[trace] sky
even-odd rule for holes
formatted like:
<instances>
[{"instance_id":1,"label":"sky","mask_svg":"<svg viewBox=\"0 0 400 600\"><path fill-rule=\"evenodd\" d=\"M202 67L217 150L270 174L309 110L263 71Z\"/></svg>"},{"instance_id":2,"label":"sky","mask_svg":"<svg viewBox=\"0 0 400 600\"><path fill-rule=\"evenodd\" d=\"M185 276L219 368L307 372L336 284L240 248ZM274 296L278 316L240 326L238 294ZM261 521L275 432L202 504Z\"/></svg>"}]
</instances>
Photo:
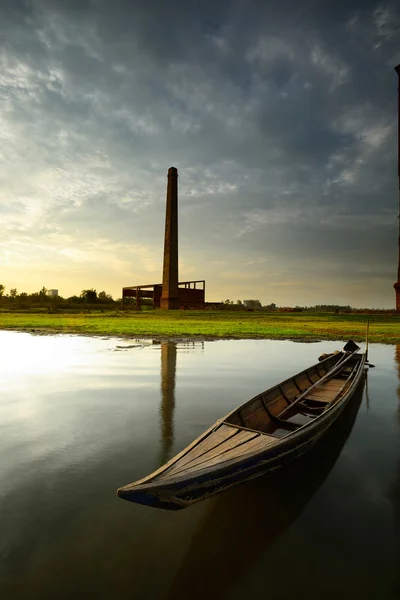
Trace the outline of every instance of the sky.
<instances>
[{"instance_id":1,"label":"sky","mask_svg":"<svg viewBox=\"0 0 400 600\"><path fill-rule=\"evenodd\" d=\"M45 287L57 289L65 297L91 287L120 298L122 286L161 282L167 170L174 165L179 174L179 280L205 279L207 301L260 299L262 303L289 306L331 303L365 307L395 307L393 284L397 278L398 192L397 163L397 76L393 67L400 62L400 6L397 2L265 0L64 0L2 0L0 4L0 284L30 293Z\"/></svg>"}]
</instances>

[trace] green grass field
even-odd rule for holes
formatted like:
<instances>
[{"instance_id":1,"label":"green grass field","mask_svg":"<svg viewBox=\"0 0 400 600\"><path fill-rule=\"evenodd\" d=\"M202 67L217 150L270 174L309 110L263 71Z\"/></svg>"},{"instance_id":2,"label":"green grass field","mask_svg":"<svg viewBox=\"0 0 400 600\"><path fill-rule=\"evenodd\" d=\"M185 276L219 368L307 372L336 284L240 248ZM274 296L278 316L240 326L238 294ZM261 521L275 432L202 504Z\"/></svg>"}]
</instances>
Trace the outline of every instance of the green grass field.
<instances>
[{"instance_id":1,"label":"green grass field","mask_svg":"<svg viewBox=\"0 0 400 600\"><path fill-rule=\"evenodd\" d=\"M370 321L370 341L384 343L400 343L400 317L381 315L359 315L355 314L337 315L317 313L267 313L263 312L191 311L149 311L140 313L122 313L118 312L83 314L51 314L7 312L0 313L0 329L20 330L50 333L61 332L100 335L138 337L143 336L182 338L258 338L308 340L326 339L333 340L345 340L349 338L360 341L365 339L367 319Z\"/></svg>"}]
</instances>

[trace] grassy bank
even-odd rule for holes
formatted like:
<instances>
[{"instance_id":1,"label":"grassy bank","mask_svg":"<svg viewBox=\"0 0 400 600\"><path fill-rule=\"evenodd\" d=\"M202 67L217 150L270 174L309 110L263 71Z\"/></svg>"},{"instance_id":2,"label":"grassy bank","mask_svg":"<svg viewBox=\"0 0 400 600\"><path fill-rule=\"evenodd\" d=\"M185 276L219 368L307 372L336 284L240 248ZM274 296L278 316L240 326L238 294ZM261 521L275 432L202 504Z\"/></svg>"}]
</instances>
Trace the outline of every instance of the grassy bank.
<instances>
[{"instance_id":1,"label":"grassy bank","mask_svg":"<svg viewBox=\"0 0 400 600\"><path fill-rule=\"evenodd\" d=\"M138 313L58 314L19 313L0 313L0 329L19 330L53 333L55 332L134 337L147 336L161 337L252 338L313 340L321 339L342 340L350 338L361 341L365 339L366 321L370 320L370 341L384 343L400 343L400 317L381 315L338 315L315 313L266 313L262 312L188 311L165 312L157 311Z\"/></svg>"}]
</instances>

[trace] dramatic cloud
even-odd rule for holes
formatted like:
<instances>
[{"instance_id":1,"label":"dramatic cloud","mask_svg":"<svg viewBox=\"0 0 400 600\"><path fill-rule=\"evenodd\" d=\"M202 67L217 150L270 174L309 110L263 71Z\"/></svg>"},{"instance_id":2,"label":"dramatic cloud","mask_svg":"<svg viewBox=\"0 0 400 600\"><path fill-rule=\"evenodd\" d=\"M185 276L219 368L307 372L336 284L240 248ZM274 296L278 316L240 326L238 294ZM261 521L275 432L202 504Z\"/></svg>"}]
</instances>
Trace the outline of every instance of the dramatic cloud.
<instances>
[{"instance_id":1,"label":"dramatic cloud","mask_svg":"<svg viewBox=\"0 0 400 600\"><path fill-rule=\"evenodd\" d=\"M169 165L179 169L180 227L180 278L206 278L208 300L260 298L262 302L292 305L332 302L362 306L394 307L393 283L397 272L397 194L396 135L397 79L393 67L400 62L400 10L396 4L356 0L318 3L314 1L270 3L255 0L203 1L68 0L3 0L0 9L0 181L0 211L2 234L0 241L0 283L26 291L35 291L44 286L57 288L66 296L91 286L120 297L121 286L156 282L161 280L166 177Z\"/></svg>"}]
</instances>

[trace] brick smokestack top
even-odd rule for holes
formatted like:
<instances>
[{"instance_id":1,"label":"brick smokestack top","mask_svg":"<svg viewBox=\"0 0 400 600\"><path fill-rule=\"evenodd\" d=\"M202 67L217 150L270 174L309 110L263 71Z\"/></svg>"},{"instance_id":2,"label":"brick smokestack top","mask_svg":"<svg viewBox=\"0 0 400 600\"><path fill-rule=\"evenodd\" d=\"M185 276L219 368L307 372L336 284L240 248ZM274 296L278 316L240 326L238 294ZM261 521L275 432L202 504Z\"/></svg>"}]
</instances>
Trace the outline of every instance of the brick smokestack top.
<instances>
[{"instance_id":1,"label":"brick smokestack top","mask_svg":"<svg viewBox=\"0 0 400 600\"><path fill-rule=\"evenodd\" d=\"M165 232L164 249L163 277L162 292L160 303L161 309L169 310L174 309L179 309L178 274L178 187L177 182L178 176L178 172L175 167L171 167L168 171L167 200L166 207Z\"/></svg>"},{"instance_id":2,"label":"brick smokestack top","mask_svg":"<svg viewBox=\"0 0 400 600\"><path fill-rule=\"evenodd\" d=\"M399 224L398 247L398 270L397 281L394 285L396 296L396 312L400 313L400 64L395 67L395 69L398 75L398 166L399 188L399 201L398 214Z\"/></svg>"}]
</instances>

